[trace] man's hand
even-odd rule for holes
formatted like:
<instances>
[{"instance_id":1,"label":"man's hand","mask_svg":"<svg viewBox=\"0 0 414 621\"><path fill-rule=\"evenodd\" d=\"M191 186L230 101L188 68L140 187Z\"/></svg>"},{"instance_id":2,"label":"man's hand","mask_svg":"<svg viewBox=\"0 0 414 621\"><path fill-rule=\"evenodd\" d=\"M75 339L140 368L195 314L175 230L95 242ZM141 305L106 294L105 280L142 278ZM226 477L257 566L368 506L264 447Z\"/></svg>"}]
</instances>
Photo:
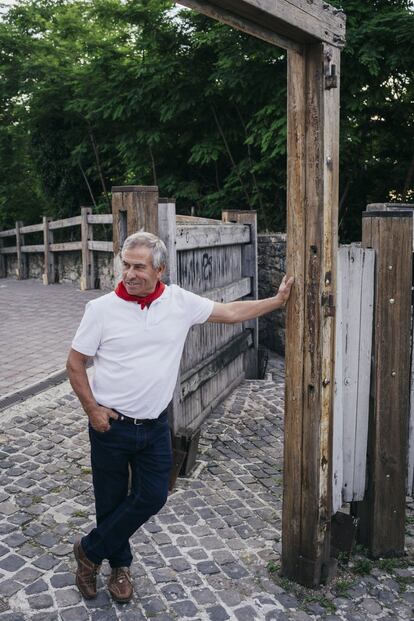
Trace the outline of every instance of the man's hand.
<instances>
[{"instance_id":1,"label":"man's hand","mask_svg":"<svg viewBox=\"0 0 414 621\"><path fill-rule=\"evenodd\" d=\"M290 296L292 286L294 282L294 278L292 277L289 278L285 275L283 278L278 290L277 297L279 297L281 301L283 306L285 306Z\"/></svg>"},{"instance_id":2,"label":"man's hand","mask_svg":"<svg viewBox=\"0 0 414 621\"><path fill-rule=\"evenodd\" d=\"M108 431L110 428L109 420L113 419L117 420L119 418L118 414L111 409L98 405L87 412L91 426L97 431L102 433Z\"/></svg>"}]
</instances>

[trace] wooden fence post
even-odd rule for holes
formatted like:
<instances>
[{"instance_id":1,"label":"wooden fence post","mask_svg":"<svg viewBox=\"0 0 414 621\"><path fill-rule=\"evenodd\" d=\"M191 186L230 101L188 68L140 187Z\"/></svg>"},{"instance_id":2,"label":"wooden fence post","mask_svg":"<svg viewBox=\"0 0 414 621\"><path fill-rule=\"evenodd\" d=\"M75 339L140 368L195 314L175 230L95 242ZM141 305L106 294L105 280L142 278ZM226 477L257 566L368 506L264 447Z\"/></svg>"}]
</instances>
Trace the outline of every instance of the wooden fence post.
<instances>
[{"instance_id":1,"label":"wooden fence post","mask_svg":"<svg viewBox=\"0 0 414 621\"><path fill-rule=\"evenodd\" d=\"M113 234L114 266L114 276L115 284L120 279L121 271L121 259L120 254L123 243L128 235L143 230L158 235L158 186L113 186L112 192Z\"/></svg>"},{"instance_id":2,"label":"wooden fence post","mask_svg":"<svg viewBox=\"0 0 414 621\"><path fill-rule=\"evenodd\" d=\"M372 375L367 468L368 484L365 500L352 506L353 511L360 518L359 541L368 547L371 557L404 555L406 477L408 442L410 376L411 287L412 283L412 215L411 211L377 212L370 211L363 213L363 227L362 242L364 247L373 247L376 252L374 321L373 351L374 355L374 366Z\"/></svg>"},{"instance_id":3,"label":"wooden fence post","mask_svg":"<svg viewBox=\"0 0 414 621\"><path fill-rule=\"evenodd\" d=\"M53 231L50 230L49 224L52 219L49 217L43 216L43 228L44 250L44 263L43 284L47 285L51 284L55 282L55 258L54 253L50 250L50 246L53 242Z\"/></svg>"},{"instance_id":4,"label":"wooden fence post","mask_svg":"<svg viewBox=\"0 0 414 621\"><path fill-rule=\"evenodd\" d=\"M18 280L27 279L27 270L26 257L20 248L24 245L24 235L21 234L20 230L23 226L23 222L19 221L16 221L16 242L17 262L16 275Z\"/></svg>"},{"instance_id":5,"label":"wooden fence post","mask_svg":"<svg viewBox=\"0 0 414 621\"><path fill-rule=\"evenodd\" d=\"M94 272L94 259L93 250L89 248L89 244L88 242L93 240L93 225L88 223L88 215L92 215L92 209L88 207L81 207L81 230L82 252L82 273L80 281L80 289L83 290L93 289L95 277Z\"/></svg>"},{"instance_id":6,"label":"wooden fence post","mask_svg":"<svg viewBox=\"0 0 414 621\"><path fill-rule=\"evenodd\" d=\"M6 263L5 256L2 252L3 246L3 238L0 238L0 278L4 278L7 276L6 267Z\"/></svg>"},{"instance_id":7,"label":"wooden fence post","mask_svg":"<svg viewBox=\"0 0 414 621\"><path fill-rule=\"evenodd\" d=\"M287 309L285 430L284 453L284 490L282 524L282 574L307 586L316 586L330 578L336 569L330 553L330 529L332 513L332 448L336 273L339 154L339 113L340 49L316 42L306 47L303 54L290 50L288 54L288 107L287 270L296 280Z\"/></svg>"},{"instance_id":8,"label":"wooden fence post","mask_svg":"<svg viewBox=\"0 0 414 621\"><path fill-rule=\"evenodd\" d=\"M258 273L257 250L257 215L256 211L248 210L227 210L222 212L222 222L235 222L249 225L250 229L250 243L242 245L242 276L251 278L251 294L242 299L249 300L253 300L258 298ZM253 337L253 347L246 352L247 357L246 378L254 379L258 377L258 353L259 341L258 318L244 323L246 326L252 329Z\"/></svg>"}]
</instances>

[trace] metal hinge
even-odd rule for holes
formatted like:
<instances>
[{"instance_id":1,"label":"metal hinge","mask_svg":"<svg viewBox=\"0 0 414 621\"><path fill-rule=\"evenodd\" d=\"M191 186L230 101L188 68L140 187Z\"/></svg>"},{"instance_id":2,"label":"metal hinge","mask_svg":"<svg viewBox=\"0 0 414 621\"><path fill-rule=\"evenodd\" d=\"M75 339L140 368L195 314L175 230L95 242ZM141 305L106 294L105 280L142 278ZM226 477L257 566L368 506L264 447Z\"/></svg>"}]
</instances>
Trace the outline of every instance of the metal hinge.
<instances>
[{"instance_id":1,"label":"metal hinge","mask_svg":"<svg viewBox=\"0 0 414 621\"><path fill-rule=\"evenodd\" d=\"M332 65L329 65L330 72L328 72L325 76L325 90L329 90L333 88L337 88L338 86L338 77L336 74L336 67L334 64L330 64Z\"/></svg>"}]
</instances>

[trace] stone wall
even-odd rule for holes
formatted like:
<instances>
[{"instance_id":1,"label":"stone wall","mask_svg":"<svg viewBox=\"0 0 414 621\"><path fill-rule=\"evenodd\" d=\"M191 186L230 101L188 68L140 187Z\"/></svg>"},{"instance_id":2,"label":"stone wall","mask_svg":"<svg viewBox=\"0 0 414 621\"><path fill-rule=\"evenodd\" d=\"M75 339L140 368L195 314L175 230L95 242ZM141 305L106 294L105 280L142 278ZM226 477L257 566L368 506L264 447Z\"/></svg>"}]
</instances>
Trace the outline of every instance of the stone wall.
<instances>
[{"instance_id":1,"label":"stone wall","mask_svg":"<svg viewBox=\"0 0 414 621\"><path fill-rule=\"evenodd\" d=\"M275 295L286 271L286 234L282 233L258 234L258 279L259 299ZM259 318L259 344L284 355L285 343L285 310L279 310Z\"/></svg>"},{"instance_id":2,"label":"stone wall","mask_svg":"<svg viewBox=\"0 0 414 621\"><path fill-rule=\"evenodd\" d=\"M71 283L75 286L79 286L82 269L82 261L80 252L58 252L55 257L55 271L58 282L67 283ZM113 257L112 253L106 252L94 252L95 266L95 287L104 290L108 290L113 289L114 285L113 270ZM44 268L44 255L39 253L31 253L26 255L28 277L31 278L42 280ZM11 278L16 278L17 260L17 255L6 255L6 277Z\"/></svg>"}]
</instances>

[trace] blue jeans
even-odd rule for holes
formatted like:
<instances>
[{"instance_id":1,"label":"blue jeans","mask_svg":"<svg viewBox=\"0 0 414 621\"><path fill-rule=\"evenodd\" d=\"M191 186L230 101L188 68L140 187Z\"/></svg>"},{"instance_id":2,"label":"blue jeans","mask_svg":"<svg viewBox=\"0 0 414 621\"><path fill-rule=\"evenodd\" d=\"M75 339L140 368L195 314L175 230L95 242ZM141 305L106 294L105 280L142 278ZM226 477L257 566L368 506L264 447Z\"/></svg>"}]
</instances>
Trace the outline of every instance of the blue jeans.
<instances>
[{"instance_id":1,"label":"blue jeans","mask_svg":"<svg viewBox=\"0 0 414 621\"><path fill-rule=\"evenodd\" d=\"M161 509L167 500L170 474L172 466L171 436L166 412L163 412L157 421L136 425L120 421L113 420L108 432L98 432L89 425L89 434L91 446L91 459L96 510L97 526L86 536L82 538L82 547L86 555L93 563L100 564L106 557L112 567L129 567L132 562L132 555L129 543L129 539L138 528ZM128 495L129 468L131 472L131 487Z\"/></svg>"}]
</instances>

